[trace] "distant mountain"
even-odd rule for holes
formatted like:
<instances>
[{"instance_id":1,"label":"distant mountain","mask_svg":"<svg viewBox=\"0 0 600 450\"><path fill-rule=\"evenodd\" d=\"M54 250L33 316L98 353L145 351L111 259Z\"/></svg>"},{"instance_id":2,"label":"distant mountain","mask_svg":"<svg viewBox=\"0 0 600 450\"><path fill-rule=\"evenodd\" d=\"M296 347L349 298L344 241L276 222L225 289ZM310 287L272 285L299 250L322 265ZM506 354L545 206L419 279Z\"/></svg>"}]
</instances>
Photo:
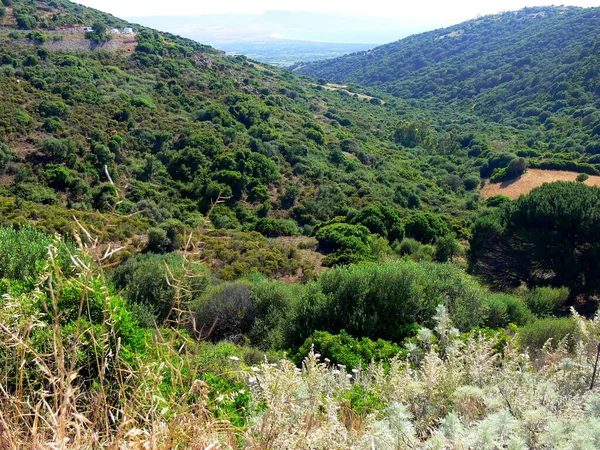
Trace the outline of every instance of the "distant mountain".
<instances>
[{"instance_id":1,"label":"distant mountain","mask_svg":"<svg viewBox=\"0 0 600 450\"><path fill-rule=\"evenodd\" d=\"M298 61L313 61L340 56L350 53L367 50L378 44L389 42L408 35L428 29L431 25L387 19L342 15L281 11L269 11L262 14L222 14L198 16L169 16L129 17L130 21L193 39L199 42L208 44L233 54L242 54L259 61L280 65L290 65Z\"/></svg>"},{"instance_id":2,"label":"distant mountain","mask_svg":"<svg viewBox=\"0 0 600 450\"><path fill-rule=\"evenodd\" d=\"M268 11L259 15L220 14L197 16L172 16L128 17L131 21L213 45L227 42L258 41L275 37L282 39L329 42L334 43L354 43L383 44L419 32L429 29L437 24L411 22L394 19L378 18L337 14L281 11Z\"/></svg>"}]
</instances>

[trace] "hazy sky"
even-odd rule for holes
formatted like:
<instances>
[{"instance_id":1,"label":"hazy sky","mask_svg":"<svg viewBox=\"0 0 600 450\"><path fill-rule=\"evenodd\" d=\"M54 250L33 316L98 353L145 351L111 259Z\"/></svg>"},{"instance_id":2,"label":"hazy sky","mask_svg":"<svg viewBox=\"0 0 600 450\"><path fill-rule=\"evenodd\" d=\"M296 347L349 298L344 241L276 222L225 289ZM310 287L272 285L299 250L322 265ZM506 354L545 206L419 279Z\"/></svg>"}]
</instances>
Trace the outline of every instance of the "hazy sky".
<instances>
[{"instance_id":1,"label":"hazy sky","mask_svg":"<svg viewBox=\"0 0 600 450\"><path fill-rule=\"evenodd\" d=\"M259 13L269 10L332 12L413 20L452 23L473 18L480 14L485 15L507 10L516 10L528 6L539 6L548 5L551 0L476 0L429 0L411 1L377 0L359 1L337 0L306 0L291 2L276 0L220 0L216 1L170 0L74 0L79 3L96 8L120 17L159 15L194 15L220 13ZM567 0L565 5L588 6L600 6L600 0Z\"/></svg>"}]
</instances>

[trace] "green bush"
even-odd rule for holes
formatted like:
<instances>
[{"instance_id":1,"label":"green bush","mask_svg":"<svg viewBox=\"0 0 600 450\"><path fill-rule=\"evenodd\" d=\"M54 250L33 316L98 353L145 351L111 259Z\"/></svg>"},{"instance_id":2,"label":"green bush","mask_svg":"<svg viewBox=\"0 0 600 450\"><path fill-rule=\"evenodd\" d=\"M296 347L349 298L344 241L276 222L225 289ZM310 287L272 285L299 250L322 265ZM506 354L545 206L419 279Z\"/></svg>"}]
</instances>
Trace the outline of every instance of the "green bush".
<instances>
[{"instance_id":1,"label":"green bush","mask_svg":"<svg viewBox=\"0 0 600 450\"><path fill-rule=\"evenodd\" d=\"M344 223L335 223L322 227L316 232L315 236L319 243L319 250L329 254L324 262L325 265L330 266L338 264L348 264L372 258L370 247L371 239L371 235L368 229L361 225L352 225Z\"/></svg>"},{"instance_id":2,"label":"green bush","mask_svg":"<svg viewBox=\"0 0 600 450\"><path fill-rule=\"evenodd\" d=\"M54 244L58 249L57 257L59 266L64 273L68 274L72 272L69 253L74 253L75 249L71 243L57 242L52 237L37 230L29 225L17 229L10 227L0 227L0 278L16 280L25 280L33 278L40 274L49 258L48 247Z\"/></svg>"},{"instance_id":3,"label":"green bush","mask_svg":"<svg viewBox=\"0 0 600 450\"><path fill-rule=\"evenodd\" d=\"M124 297L129 304L138 304L151 313L159 324L168 317L175 300L176 286L179 282L182 288L179 293L182 302L187 302L203 293L209 281L208 272L205 267L198 264L188 264L188 276L184 277L184 268L186 264L181 255L173 253L163 255L149 254L142 254L128 260L116 268L111 278L116 288L122 290ZM144 317L144 323L148 319Z\"/></svg>"},{"instance_id":4,"label":"green bush","mask_svg":"<svg viewBox=\"0 0 600 450\"><path fill-rule=\"evenodd\" d=\"M554 349L561 340L568 336L574 336L577 329L575 321L570 317L562 318L546 318L535 321L524 327L519 330L519 341L523 347L534 353L540 350L548 340L552 339L551 345ZM574 339L569 339L569 345L572 350Z\"/></svg>"},{"instance_id":5,"label":"green bush","mask_svg":"<svg viewBox=\"0 0 600 450\"><path fill-rule=\"evenodd\" d=\"M309 353L314 346L314 352L320 354L322 359L328 359L331 364L340 364L345 366L347 370L365 368L373 361L386 361L397 355L401 352L401 348L396 344L380 339L374 341L365 337L358 339L354 338L342 329L339 334L335 335L321 331L317 331L307 338L293 358L295 364L300 364Z\"/></svg>"},{"instance_id":6,"label":"green bush","mask_svg":"<svg viewBox=\"0 0 600 450\"><path fill-rule=\"evenodd\" d=\"M254 230L267 237L292 236L299 234L298 227L292 221L286 220L280 220L268 218L260 218L254 226Z\"/></svg>"},{"instance_id":7,"label":"green bush","mask_svg":"<svg viewBox=\"0 0 600 450\"><path fill-rule=\"evenodd\" d=\"M214 342L223 340L236 341L243 341L244 337L250 332L258 315L258 309L254 297L253 299L250 282L238 281L240 282L228 282L209 290L194 308L196 327L203 339L208 339Z\"/></svg>"},{"instance_id":8,"label":"green bush","mask_svg":"<svg viewBox=\"0 0 600 450\"><path fill-rule=\"evenodd\" d=\"M510 324L515 324L521 326L525 325L535 320L535 317L524 302L517 298L503 294L488 295L485 299L484 304L485 313L484 326L494 329L507 327Z\"/></svg>"},{"instance_id":9,"label":"green bush","mask_svg":"<svg viewBox=\"0 0 600 450\"><path fill-rule=\"evenodd\" d=\"M559 316L565 314L565 305L569 297L569 289L565 287L558 288L546 287L536 287L525 294L525 302L529 309L537 316L541 318L549 316Z\"/></svg>"},{"instance_id":10,"label":"green bush","mask_svg":"<svg viewBox=\"0 0 600 450\"><path fill-rule=\"evenodd\" d=\"M405 225L406 235L423 243L433 243L437 237L445 236L451 233L451 231L448 225L441 217L434 213L430 212L415 212L406 220Z\"/></svg>"},{"instance_id":11,"label":"green bush","mask_svg":"<svg viewBox=\"0 0 600 450\"><path fill-rule=\"evenodd\" d=\"M406 327L414 323L430 325L437 306L441 304L446 305L454 322L459 329L466 330L482 324L484 317L483 299L478 284L453 265L434 263L417 263L410 261L377 264L365 262L346 267L338 267L321 275L316 287L324 296L320 301L318 294L313 294L317 303L316 310L304 307L294 319L303 324L305 329L310 331L321 330L336 334L343 329L352 335L398 342L405 337Z\"/></svg>"},{"instance_id":12,"label":"green bush","mask_svg":"<svg viewBox=\"0 0 600 450\"><path fill-rule=\"evenodd\" d=\"M0 142L0 172L4 172L10 165L10 164L16 157L15 153L9 146L5 144Z\"/></svg>"}]
</instances>

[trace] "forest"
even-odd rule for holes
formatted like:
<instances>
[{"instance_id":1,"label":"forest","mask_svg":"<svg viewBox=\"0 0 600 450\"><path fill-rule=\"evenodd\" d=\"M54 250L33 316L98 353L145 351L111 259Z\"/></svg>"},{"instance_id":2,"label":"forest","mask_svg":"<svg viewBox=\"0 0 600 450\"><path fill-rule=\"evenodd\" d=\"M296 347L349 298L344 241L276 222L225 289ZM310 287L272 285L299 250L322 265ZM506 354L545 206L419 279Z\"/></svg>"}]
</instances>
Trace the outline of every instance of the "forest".
<instances>
[{"instance_id":1,"label":"forest","mask_svg":"<svg viewBox=\"0 0 600 450\"><path fill-rule=\"evenodd\" d=\"M600 317L596 315L600 290L600 188L586 184L588 175L600 175L600 113L598 109L598 8L538 8L486 17L409 38L366 52L285 70L128 22L65 0L1 0L0 15L0 448L230 449L597 448L600 444L598 369ZM578 181L544 184L513 200L500 194L485 199L480 190L488 183L512 183L530 168L570 170ZM109 32L132 24L135 36Z\"/></svg>"}]
</instances>

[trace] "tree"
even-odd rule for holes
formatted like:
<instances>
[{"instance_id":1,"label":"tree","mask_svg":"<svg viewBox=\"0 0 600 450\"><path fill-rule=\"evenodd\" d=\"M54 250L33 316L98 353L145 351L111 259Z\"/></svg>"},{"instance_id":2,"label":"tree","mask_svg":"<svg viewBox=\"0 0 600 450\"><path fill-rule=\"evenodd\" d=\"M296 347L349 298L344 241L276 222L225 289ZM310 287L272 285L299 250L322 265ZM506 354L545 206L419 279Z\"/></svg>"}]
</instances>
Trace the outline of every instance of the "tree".
<instances>
[{"instance_id":1,"label":"tree","mask_svg":"<svg viewBox=\"0 0 600 450\"><path fill-rule=\"evenodd\" d=\"M570 289L571 305L577 297L589 299L600 291L600 189L580 183L559 182L544 185L512 202L504 204L493 213L480 218L474 225L469 255L470 270L474 273L481 274L493 285L500 287L518 286L523 283L531 287L541 286L566 287ZM587 311L595 310L595 302L588 301L583 309Z\"/></svg>"}]
</instances>

